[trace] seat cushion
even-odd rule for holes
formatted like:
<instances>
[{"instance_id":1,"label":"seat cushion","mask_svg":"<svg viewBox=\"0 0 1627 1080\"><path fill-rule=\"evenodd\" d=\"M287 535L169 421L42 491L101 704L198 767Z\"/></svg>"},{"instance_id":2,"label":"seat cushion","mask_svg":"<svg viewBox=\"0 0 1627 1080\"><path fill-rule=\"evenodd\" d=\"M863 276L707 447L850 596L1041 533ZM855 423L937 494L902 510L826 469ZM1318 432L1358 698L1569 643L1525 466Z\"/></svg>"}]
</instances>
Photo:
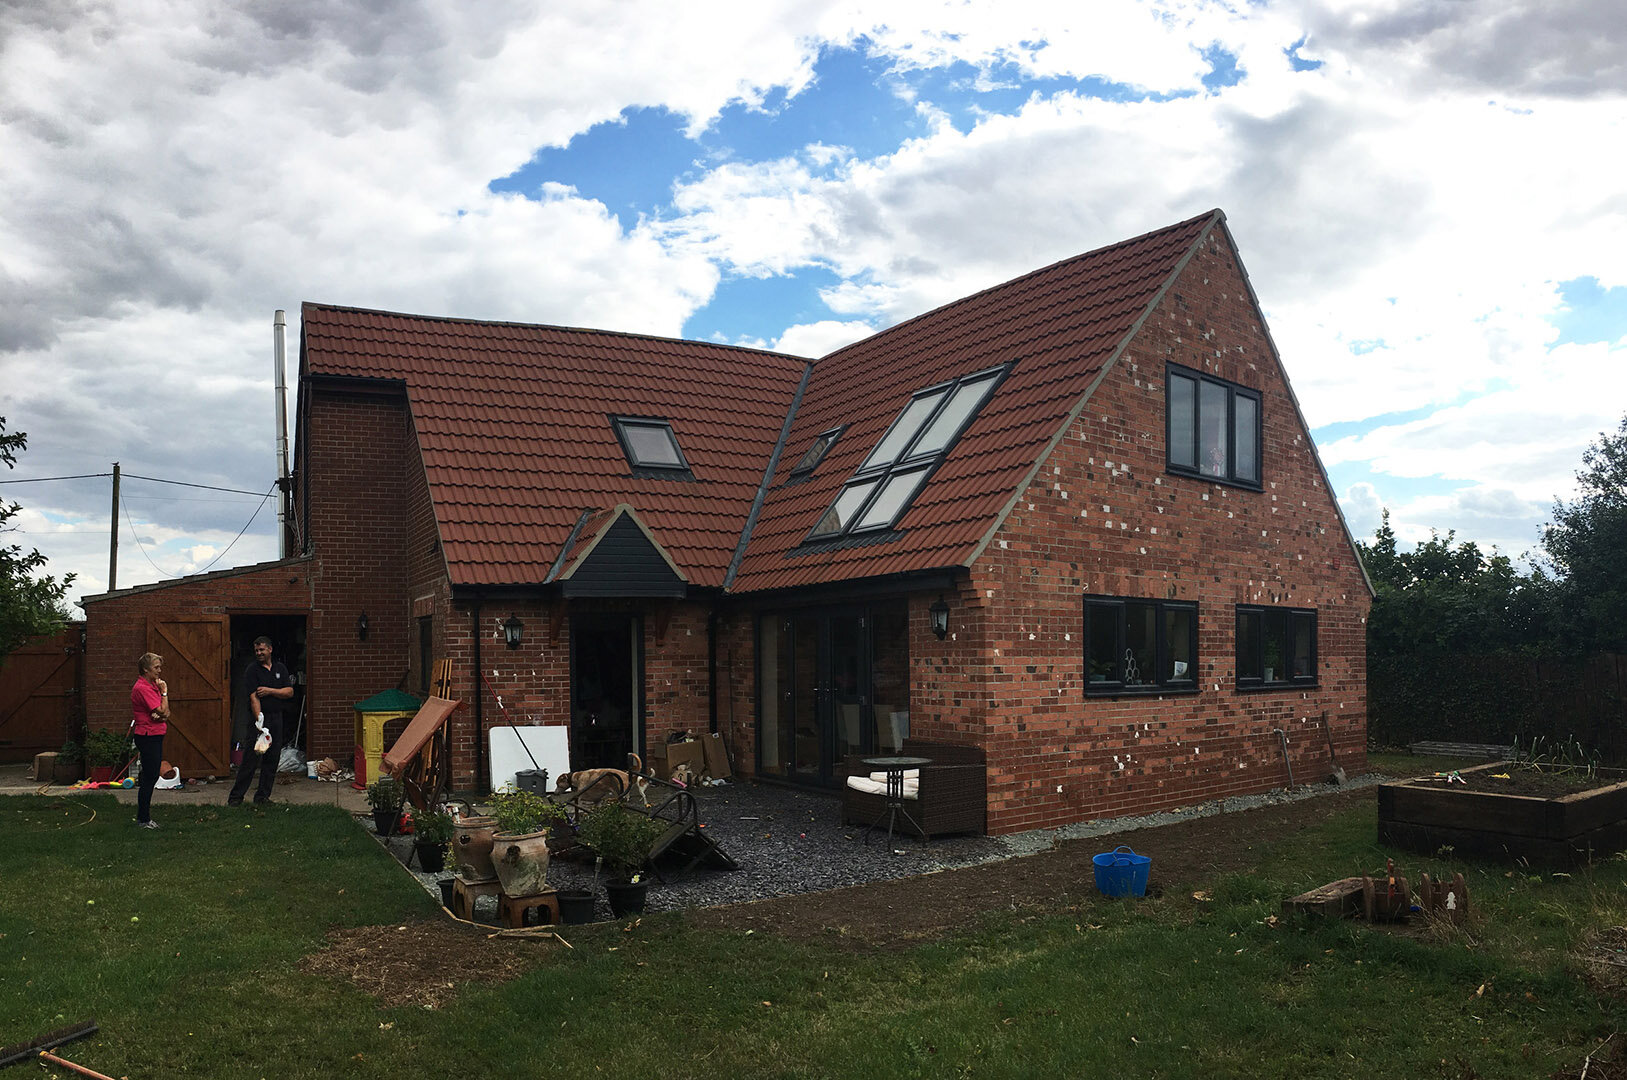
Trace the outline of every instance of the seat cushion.
<instances>
[{"instance_id":1,"label":"seat cushion","mask_svg":"<svg viewBox=\"0 0 1627 1080\"><path fill-rule=\"evenodd\" d=\"M869 794L886 795L886 785L885 780L877 780L870 777L854 775L848 777L846 783L849 788ZM919 781L906 779L903 788L903 797L907 800L918 799Z\"/></svg>"},{"instance_id":2,"label":"seat cushion","mask_svg":"<svg viewBox=\"0 0 1627 1080\"><path fill-rule=\"evenodd\" d=\"M919 779L920 773L919 768L904 770L903 777L906 782ZM887 776L886 770L870 772L869 779L877 781L885 781Z\"/></svg>"}]
</instances>

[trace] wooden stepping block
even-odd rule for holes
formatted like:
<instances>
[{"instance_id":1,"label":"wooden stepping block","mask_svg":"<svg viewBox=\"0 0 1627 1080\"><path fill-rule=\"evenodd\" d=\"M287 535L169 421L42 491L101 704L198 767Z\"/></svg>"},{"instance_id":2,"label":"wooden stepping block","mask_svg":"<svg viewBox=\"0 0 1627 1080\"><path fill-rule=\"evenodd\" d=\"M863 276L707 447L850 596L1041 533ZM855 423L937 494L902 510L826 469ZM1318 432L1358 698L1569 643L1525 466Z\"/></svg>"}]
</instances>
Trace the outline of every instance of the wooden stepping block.
<instances>
[{"instance_id":1,"label":"wooden stepping block","mask_svg":"<svg viewBox=\"0 0 1627 1080\"><path fill-rule=\"evenodd\" d=\"M1363 880L1360 876L1338 880L1283 901L1282 910L1284 914L1306 912L1330 918L1354 917L1363 913Z\"/></svg>"},{"instance_id":2,"label":"wooden stepping block","mask_svg":"<svg viewBox=\"0 0 1627 1080\"><path fill-rule=\"evenodd\" d=\"M561 922L556 890L547 890L541 893L524 896L511 896L505 893L499 894L499 923L507 928L524 927L527 912L545 909L547 914L545 918L538 918L541 924L557 924Z\"/></svg>"},{"instance_id":3,"label":"wooden stepping block","mask_svg":"<svg viewBox=\"0 0 1627 1080\"><path fill-rule=\"evenodd\" d=\"M495 880L484 882L468 882L458 876L454 881L454 887L451 910L453 915L469 921L474 921L475 902L480 896L501 896L501 884Z\"/></svg>"}]
</instances>

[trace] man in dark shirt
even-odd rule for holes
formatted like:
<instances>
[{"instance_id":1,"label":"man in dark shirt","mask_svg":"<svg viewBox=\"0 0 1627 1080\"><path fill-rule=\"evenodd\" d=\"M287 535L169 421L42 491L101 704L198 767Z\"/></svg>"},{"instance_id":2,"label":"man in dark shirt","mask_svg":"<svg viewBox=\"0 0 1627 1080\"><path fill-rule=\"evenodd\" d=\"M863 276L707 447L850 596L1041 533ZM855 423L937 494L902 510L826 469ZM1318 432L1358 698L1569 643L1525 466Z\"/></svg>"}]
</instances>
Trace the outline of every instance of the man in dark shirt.
<instances>
[{"instance_id":1,"label":"man in dark shirt","mask_svg":"<svg viewBox=\"0 0 1627 1080\"><path fill-rule=\"evenodd\" d=\"M228 806L240 805L258 767L260 776L254 803L259 804L269 803L284 740L284 709L295 694L291 677L284 663L272 660L273 648L269 637L261 636L254 641L255 660L244 670L243 683L246 687L251 718L263 716L264 726L270 734L270 745L263 753L255 754L253 742L245 746L242 761L228 799ZM257 728L250 728L249 739L257 739L260 734Z\"/></svg>"}]
</instances>

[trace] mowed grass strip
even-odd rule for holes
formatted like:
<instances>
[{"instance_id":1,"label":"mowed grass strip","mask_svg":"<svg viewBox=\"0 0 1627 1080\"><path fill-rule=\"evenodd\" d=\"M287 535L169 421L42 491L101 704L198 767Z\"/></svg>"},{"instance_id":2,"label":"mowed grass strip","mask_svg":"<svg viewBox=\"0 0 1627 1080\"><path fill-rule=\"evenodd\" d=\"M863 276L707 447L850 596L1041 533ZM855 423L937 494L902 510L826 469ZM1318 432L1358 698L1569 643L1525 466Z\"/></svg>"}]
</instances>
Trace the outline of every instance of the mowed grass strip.
<instances>
[{"instance_id":1,"label":"mowed grass strip","mask_svg":"<svg viewBox=\"0 0 1627 1080\"><path fill-rule=\"evenodd\" d=\"M0 799L0 827L12 855L0 884L0 1042L14 1042L83 1016L96 1015L104 1034L75 1047L76 1059L111 1075L243 1077L636 1075L642 1077L1112 1076L1331 1077L1397 1069L1415 1076L1533 1077L1578 1070L1586 1054L1627 1022L1619 1002L1593 993L1570 954L1592 928L1623 924L1627 863L1615 859L1564 877L1512 867L1397 854L1408 874L1465 872L1477 914L1469 927L1395 930L1279 917L1282 897L1384 864L1371 806L1287 835L1258 837L1254 865L1139 902L1094 899L1062 908L990 913L949 941L876 955L754 934L690 930L677 915L572 930L573 950L545 940L513 942L536 966L509 982L465 984L444 1008L390 1007L342 979L302 973L300 958L326 947L328 930L436 918L434 905L350 818L330 808L171 808L155 833L135 831L129 809L105 797Z\"/></svg>"}]
</instances>

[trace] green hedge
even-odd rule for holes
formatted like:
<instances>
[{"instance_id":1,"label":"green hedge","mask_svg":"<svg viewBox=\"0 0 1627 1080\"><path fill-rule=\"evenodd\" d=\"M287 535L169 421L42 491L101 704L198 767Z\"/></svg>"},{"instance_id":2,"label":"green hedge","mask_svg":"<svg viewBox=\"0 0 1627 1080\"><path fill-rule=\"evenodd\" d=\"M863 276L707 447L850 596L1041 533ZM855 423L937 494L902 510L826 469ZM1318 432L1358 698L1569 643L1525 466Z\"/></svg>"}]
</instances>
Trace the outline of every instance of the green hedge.
<instances>
[{"instance_id":1,"label":"green hedge","mask_svg":"<svg viewBox=\"0 0 1627 1080\"><path fill-rule=\"evenodd\" d=\"M1616 762L1627 762L1627 655L1599 654L1580 659L1527 657L1516 654L1428 654L1368 658L1369 736L1376 744L1402 746L1422 739L1485 743L1524 742L1539 734L1551 739L1572 737Z\"/></svg>"}]
</instances>

